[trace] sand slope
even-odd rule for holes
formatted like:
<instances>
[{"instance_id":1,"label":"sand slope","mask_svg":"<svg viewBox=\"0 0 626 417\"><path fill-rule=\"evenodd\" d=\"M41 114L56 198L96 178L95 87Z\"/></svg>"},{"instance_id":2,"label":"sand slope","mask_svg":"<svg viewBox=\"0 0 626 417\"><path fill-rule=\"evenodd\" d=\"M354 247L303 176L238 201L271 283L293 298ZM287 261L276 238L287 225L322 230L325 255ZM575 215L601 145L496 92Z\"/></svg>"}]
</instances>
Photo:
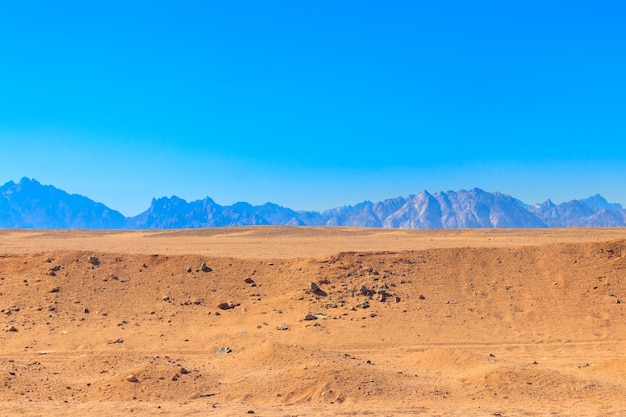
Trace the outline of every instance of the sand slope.
<instances>
[{"instance_id":1,"label":"sand slope","mask_svg":"<svg viewBox=\"0 0 626 417\"><path fill-rule=\"evenodd\" d=\"M124 415L242 415L250 411L267 416L384 415L625 415L626 411L626 318L626 243L621 229L522 231L377 231L358 229L237 228L189 232L3 232L0 259L0 410L2 415ZM319 284L319 292L308 292L308 282ZM232 352L218 355L220 347L228 347ZM204 262L211 270L201 271Z\"/></svg>"}]
</instances>

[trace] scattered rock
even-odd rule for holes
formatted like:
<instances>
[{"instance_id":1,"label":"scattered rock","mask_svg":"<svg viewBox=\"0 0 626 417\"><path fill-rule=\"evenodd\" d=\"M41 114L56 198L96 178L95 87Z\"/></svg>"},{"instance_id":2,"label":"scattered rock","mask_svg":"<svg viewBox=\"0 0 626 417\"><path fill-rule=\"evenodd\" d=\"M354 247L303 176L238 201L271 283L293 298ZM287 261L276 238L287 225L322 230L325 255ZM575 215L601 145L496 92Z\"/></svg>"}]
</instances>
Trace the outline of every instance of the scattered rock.
<instances>
[{"instance_id":1,"label":"scattered rock","mask_svg":"<svg viewBox=\"0 0 626 417\"><path fill-rule=\"evenodd\" d=\"M203 262L200 268L202 272L210 272L213 270L210 267L209 268L205 262Z\"/></svg>"},{"instance_id":2,"label":"scattered rock","mask_svg":"<svg viewBox=\"0 0 626 417\"><path fill-rule=\"evenodd\" d=\"M304 317L305 322L306 321L316 320L319 318L314 315L310 313L308 314Z\"/></svg>"},{"instance_id":3,"label":"scattered rock","mask_svg":"<svg viewBox=\"0 0 626 417\"><path fill-rule=\"evenodd\" d=\"M192 272L192 268L190 267L188 267L186 271L187 273L191 273Z\"/></svg>"},{"instance_id":4,"label":"scattered rock","mask_svg":"<svg viewBox=\"0 0 626 417\"><path fill-rule=\"evenodd\" d=\"M14 326L13 325L9 326L6 330L6 331L11 332L18 332L18 329Z\"/></svg>"},{"instance_id":5,"label":"scattered rock","mask_svg":"<svg viewBox=\"0 0 626 417\"><path fill-rule=\"evenodd\" d=\"M191 372L186 369L187 368L181 367L180 372L179 370L180 374L185 375L190 373Z\"/></svg>"},{"instance_id":6,"label":"scattered rock","mask_svg":"<svg viewBox=\"0 0 626 417\"><path fill-rule=\"evenodd\" d=\"M425 300L426 298L424 295L420 294L418 298L420 300Z\"/></svg>"},{"instance_id":7,"label":"scattered rock","mask_svg":"<svg viewBox=\"0 0 626 417\"><path fill-rule=\"evenodd\" d=\"M237 306L235 304L223 302L223 303L218 304L218 306L217 307L222 310L226 310L233 309Z\"/></svg>"},{"instance_id":8,"label":"scattered rock","mask_svg":"<svg viewBox=\"0 0 626 417\"><path fill-rule=\"evenodd\" d=\"M48 292L52 293L56 293L60 292L60 287L54 287Z\"/></svg>"},{"instance_id":9,"label":"scattered rock","mask_svg":"<svg viewBox=\"0 0 626 417\"><path fill-rule=\"evenodd\" d=\"M232 352L232 348L231 350L229 347L221 346L216 353L219 354L228 354Z\"/></svg>"},{"instance_id":10,"label":"scattered rock","mask_svg":"<svg viewBox=\"0 0 626 417\"><path fill-rule=\"evenodd\" d=\"M168 296L163 296L162 299L162 301L167 302L171 301L170 300L170 297Z\"/></svg>"},{"instance_id":11,"label":"scattered rock","mask_svg":"<svg viewBox=\"0 0 626 417\"><path fill-rule=\"evenodd\" d=\"M282 324L278 326L277 325L276 329L279 330L283 331L291 329L290 328L288 324Z\"/></svg>"},{"instance_id":12,"label":"scattered rock","mask_svg":"<svg viewBox=\"0 0 626 417\"><path fill-rule=\"evenodd\" d=\"M135 375L131 374L126 377L126 379L128 382L137 383L139 382L138 378Z\"/></svg>"},{"instance_id":13,"label":"scattered rock","mask_svg":"<svg viewBox=\"0 0 626 417\"><path fill-rule=\"evenodd\" d=\"M90 312L91 311L87 308L84 308L83 311L84 314L89 314Z\"/></svg>"},{"instance_id":14,"label":"scattered rock","mask_svg":"<svg viewBox=\"0 0 626 417\"><path fill-rule=\"evenodd\" d=\"M99 265L100 263L99 259L97 257L93 256L89 256L87 259L88 262L95 266Z\"/></svg>"}]
</instances>

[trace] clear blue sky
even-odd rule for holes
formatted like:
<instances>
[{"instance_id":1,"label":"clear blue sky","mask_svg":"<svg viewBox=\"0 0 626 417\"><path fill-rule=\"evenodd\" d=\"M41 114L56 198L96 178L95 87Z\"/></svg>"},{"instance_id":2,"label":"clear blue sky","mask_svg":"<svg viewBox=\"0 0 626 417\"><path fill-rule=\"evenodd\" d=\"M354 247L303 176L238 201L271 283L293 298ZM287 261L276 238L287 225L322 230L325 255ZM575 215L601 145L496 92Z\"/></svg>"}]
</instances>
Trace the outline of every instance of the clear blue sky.
<instances>
[{"instance_id":1,"label":"clear blue sky","mask_svg":"<svg viewBox=\"0 0 626 417\"><path fill-rule=\"evenodd\" d=\"M600 193L611 201L626 204L626 5L623 1L269 1L22 1L0 2L0 183L26 176L99 201L130 216L147 209L152 197L177 195L190 201L209 196L222 205L245 200L257 205L269 201L296 209L318 209L418 193L425 189L432 192L478 187L510 194L530 204L552 198L556 203Z\"/></svg>"}]
</instances>

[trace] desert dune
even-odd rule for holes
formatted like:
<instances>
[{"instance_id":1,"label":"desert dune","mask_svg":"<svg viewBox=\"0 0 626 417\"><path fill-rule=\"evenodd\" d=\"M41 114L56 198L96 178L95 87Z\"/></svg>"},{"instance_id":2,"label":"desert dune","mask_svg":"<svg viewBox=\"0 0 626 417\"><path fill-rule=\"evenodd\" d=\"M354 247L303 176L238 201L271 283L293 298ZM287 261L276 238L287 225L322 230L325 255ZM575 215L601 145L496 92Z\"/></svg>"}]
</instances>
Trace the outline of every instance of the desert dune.
<instances>
[{"instance_id":1,"label":"desert dune","mask_svg":"<svg viewBox=\"0 0 626 417\"><path fill-rule=\"evenodd\" d=\"M205 415L320 416L353 415L386 416L441 416L626 415L626 309L626 229L450 230L397 230L330 228L245 227L241 228L154 231L0 230L0 416L154 415L158 416Z\"/></svg>"}]
</instances>

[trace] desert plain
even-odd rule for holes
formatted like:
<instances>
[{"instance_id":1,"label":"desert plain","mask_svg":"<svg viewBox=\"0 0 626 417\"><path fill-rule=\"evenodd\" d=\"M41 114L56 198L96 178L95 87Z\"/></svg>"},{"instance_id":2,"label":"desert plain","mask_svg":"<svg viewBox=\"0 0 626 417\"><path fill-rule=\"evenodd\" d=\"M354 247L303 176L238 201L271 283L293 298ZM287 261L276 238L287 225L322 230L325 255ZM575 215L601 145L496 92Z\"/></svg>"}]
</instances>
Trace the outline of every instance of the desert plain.
<instances>
[{"instance_id":1,"label":"desert plain","mask_svg":"<svg viewBox=\"0 0 626 417\"><path fill-rule=\"evenodd\" d=\"M407 230L332 228L246 227L169 231L0 230L0 416L108 416L131 415L162 416L362 416L618 416L626 415L626 229L442 230Z\"/></svg>"}]
</instances>

